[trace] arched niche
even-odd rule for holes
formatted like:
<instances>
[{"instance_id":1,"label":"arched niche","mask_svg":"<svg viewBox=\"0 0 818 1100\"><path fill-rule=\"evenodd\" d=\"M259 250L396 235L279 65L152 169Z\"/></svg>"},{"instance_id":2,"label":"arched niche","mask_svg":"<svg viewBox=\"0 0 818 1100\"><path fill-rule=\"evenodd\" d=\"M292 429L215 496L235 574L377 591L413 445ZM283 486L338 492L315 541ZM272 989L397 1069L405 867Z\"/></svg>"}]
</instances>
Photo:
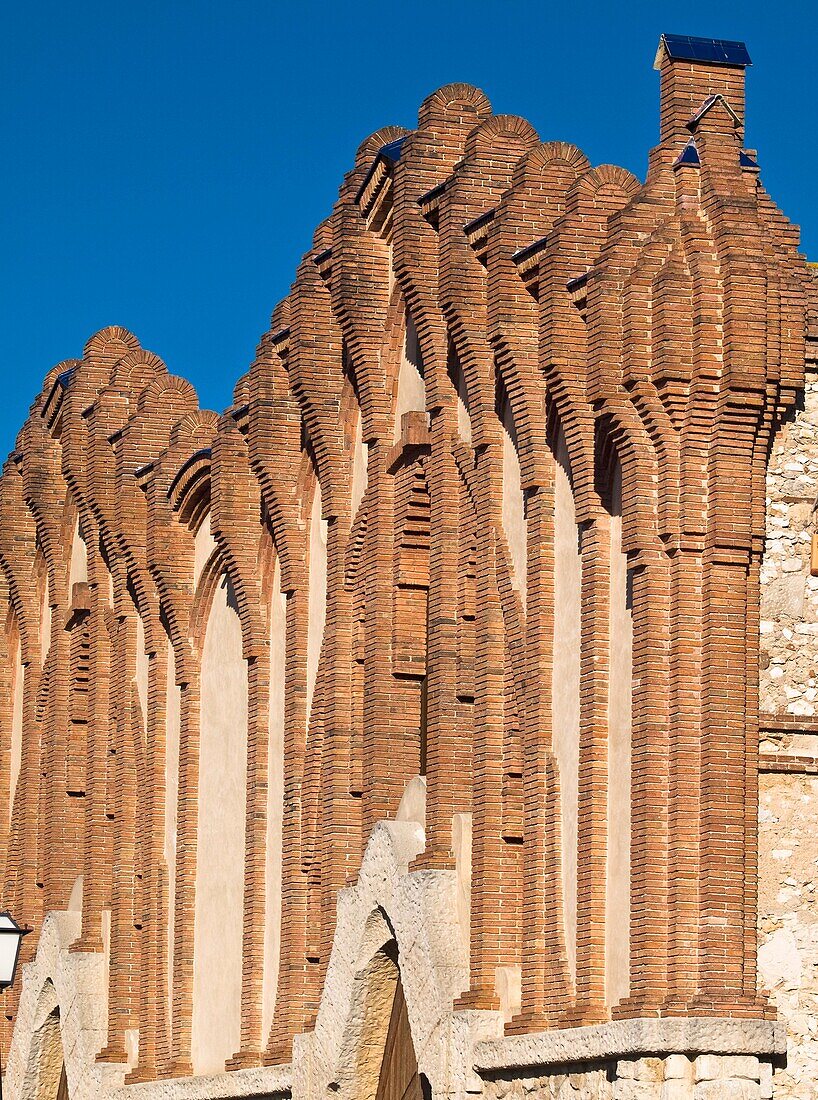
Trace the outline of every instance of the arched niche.
<instances>
[{"instance_id":1,"label":"arched niche","mask_svg":"<svg viewBox=\"0 0 818 1100\"><path fill-rule=\"evenodd\" d=\"M6 620L6 630L5 648L8 665L5 671L6 682L8 686L9 727L8 788L8 824L12 821L14 799L22 763L23 745L23 709L26 669L22 660L22 646L20 634L13 608L9 605Z\"/></svg>"},{"instance_id":2,"label":"arched niche","mask_svg":"<svg viewBox=\"0 0 818 1100\"><path fill-rule=\"evenodd\" d=\"M265 923L262 1007L262 1034L266 1036L271 1028L278 983L281 931L282 879L282 831L283 817L286 660L286 596L281 590L280 562L276 555L273 568L270 596L270 671L267 816L265 879Z\"/></svg>"},{"instance_id":3,"label":"arched niche","mask_svg":"<svg viewBox=\"0 0 818 1100\"><path fill-rule=\"evenodd\" d=\"M322 494L320 482L313 468L313 489L309 515L308 546L309 564L308 597L307 656L307 715L311 712L312 700L316 685L326 618L327 558L328 524L322 513Z\"/></svg>"},{"instance_id":4,"label":"arched niche","mask_svg":"<svg viewBox=\"0 0 818 1100\"><path fill-rule=\"evenodd\" d=\"M461 441L470 445L472 438L470 408L466 380L465 376L454 341L450 338L448 342L447 353L448 360L447 364L448 374L455 392L456 417L458 434Z\"/></svg>"},{"instance_id":5,"label":"arched niche","mask_svg":"<svg viewBox=\"0 0 818 1100\"><path fill-rule=\"evenodd\" d=\"M368 473L368 447L363 443L362 426L362 418L356 404L352 414L354 421L354 429L352 435L352 464L351 505L350 516L353 523L356 518L367 487Z\"/></svg>"},{"instance_id":6,"label":"arched niche","mask_svg":"<svg viewBox=\"0 0 818 1100\"><path fill-rule=\"evenodd\" d=\"M576 966L578 812L581 640L582 563L569 453L561 426L555 430L554 499L554 575L553 580L554 624L552 682L552 735L560 782L561 869L564 935L570 974L575 978Z\"/></svg>"},{"instance_id":7,"label":"arched niche","mask_svg":"<svg viewBox=\"0 0 818 1100\"><path fill-rule=\"evenodd\" d=\"M46 560L42 549L38 548L35 558L34 567L34 577L39 601L40 615L40 654L41 664L44 664L50 650L52 631L52 597Z\"/></svg>"},{"instance_id":8,"label":"arched niche","mask_svg":"<svg viewBox=\"0 0 818 1100\"><path fill-rule=\"evenodd\" d=\"M171 640L170 626L165 616L160 611L167 656L165 670L165 748L164 771L165 790L163 844L163 852L166 882L167 906L167 928L166 935L168 1018L169 1038L173 1030L173 1016L172 1012L176 881L179 771L181 726L182 692L181 686L176 681L176 656Z\"/></svg>"},{"instance_id":9,"label":"arched niche","mask_svg":"<svg viewBox=\"0 0 818 1100\"><path fill-rule=\"evenodd\" d=\"M194 588L198 586L205 568L216 548L215 540L212 534L210 512L208 511L202 517L195 531L194 540Z\"/></svg>"},{"instance_id":10,"label":"arched niche","mask_svg":"<svg viewBox=\"0 0 818 1100\"><path fill-rule=\"evenodd\" d=\"M88 582L88 555L87 546L80 529L79 520L74 524L69 571L68 600L72 599L74 584Z\"/></svg>"},{"instance_id":11,"label":"arched niche","mask_svg":"<svg viewBox=\"0 0 818 1100\"><path fill-rule=\"evenodd\" d=\"M135 644L135 680L143 724L143 736L146 732L145 724L147 720L148 708L149 667L150 661L146 646L146 634L144 622L138 610L132 589L131 596L133 607L136 639Z\"/></svg>"},{"instance_id":12,"label":"arched niche","mask_svg":"<svg viewBox=\"0 0 818 1100\"><path fill-rule=\"evenodd\" d=\"M49 981L41 996L41 1004L37 1022L31 1039L22 1094L35 1100L68 1100L69 1093L61 1031L61 1018L53 986ZM49 1012L45 1010L49 1002L54 1002Z\"/></svg>"},{"instance_id":13,"label":"arched niche","mask_svg":"<svg viewBox=\"0 0 818 1100\"><path fill-rule=\"evenodd\" d=\"M527 535L525 502L522 485L518 440L510 398L502 379L498 378L497 393L497 412L502 428L502 457L503 477L502 522L510 559L511 583L524 608L526 603L527 559Z\"/></svg>"},{"instance_id":14,"label":"arched niche","mask_svg":"<svg viewBox=\"0 0 818 1100\"><path fill-rule=\"evenodd\" d=\"M610 581L608 711L607 871L606 876L606 1000L612 1006L629 994L630 946L631 784L632 678L633 668L633 618L631 578L626 555L622 546L622 520L623 506L621 465L612 457L609 471Z\"/></svg>"},{"instance_id":15,"label":"arched niche","mask_svg":"<svg viewBox=\"0 0 818 1100\"><path fill-rule=\"evenodd\" d=\"M387 917L381 909L369 915L363 934L363 943L374 945L383 940L355 974L354 993L346 1025L340 1073L336 1084L341 1095L350 1097L354 1092L355 1100L421 1100L420 1076L400 970L399 949Z\"/></svg>"},{"instance_id":16,"label":"arched niche","mask_svg":"<svg viewBox=\"0 0 818 1100\"><path fill-rule=\"evenodd\" d=\"M394 443L400 439L402 430L402 416L409 412L426 412L425 372L418 335L412 316L407 309L406 313L404 342L398 371L394 426Z\"/></svg>"},{"instance_id":17,"label":"arched niche","mask_svg":"<svg viewBox=\"0 0 818 1100\"><path fill-rule=\"evenodd\" d=\"M191 1057L195 1074L218 1072L240 1047L240 1028L245 835L248 685L247 665L242 652L242 633L236 596L229 577L215 558L204 570L200 588L204 586L209 605L201 650L198 803Z\"/></svg>"}]
</instances>

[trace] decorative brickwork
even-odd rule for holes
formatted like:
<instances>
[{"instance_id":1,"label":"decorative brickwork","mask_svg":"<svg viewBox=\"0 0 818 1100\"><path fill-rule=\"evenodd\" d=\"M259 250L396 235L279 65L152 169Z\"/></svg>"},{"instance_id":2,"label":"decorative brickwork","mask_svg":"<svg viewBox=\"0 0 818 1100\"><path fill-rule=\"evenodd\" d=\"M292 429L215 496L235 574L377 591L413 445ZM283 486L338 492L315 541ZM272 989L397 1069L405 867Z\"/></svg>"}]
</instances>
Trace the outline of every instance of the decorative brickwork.
<instances>
[{"instance_id":1,"label":"decorative brickwork","mask_svg":"<svg viewBox=\"0 0 818 1100\"><path fill-rule=\"evenodd\" d=\"M816 288L792 227L763 190L754 158L743 149L744 61L691 59L660 45L661 131L644 183L561 142L543 143L524 119L493 113L482 91L456 83L424 101L414 132L387 127L365 140L225 414L199 410L195 392L123 328L103 329L76 359L52 369L0 477L0 728L3 902L38 932L23 943L27 966L8 1072L12 1096L32 1096L31 1053L57 1033L42 990L52 982L71 1096L374 1095L398 971L417 1064L416 1085L437 1095L657 1097L768 1096L781 1044L773 1006L757 983L759 660L763 634L765 708L811 715L815 673L790 641L800 630L790 560L806 573L812 411L792 421L818 337ZM21 982L5 1001L6 1043L17 1015ZM761 612L761 585L794 622ZM96 999L93 1027L80 1017L86 998ZM801 511L779 480L792 472Z\"/></svg>"}]
</instances>

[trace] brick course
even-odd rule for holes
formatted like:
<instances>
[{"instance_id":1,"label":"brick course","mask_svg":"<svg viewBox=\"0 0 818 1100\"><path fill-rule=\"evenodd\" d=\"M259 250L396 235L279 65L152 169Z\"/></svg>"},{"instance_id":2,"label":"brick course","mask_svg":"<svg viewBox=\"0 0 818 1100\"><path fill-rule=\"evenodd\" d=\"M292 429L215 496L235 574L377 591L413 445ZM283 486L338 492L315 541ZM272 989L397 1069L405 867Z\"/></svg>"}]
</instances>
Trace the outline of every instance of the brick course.
<instances>
[{"instance_id":1,"label":"brick course","mask_svg":"<svg viewBox=\"0 0 818 1100\"><path fill-rule=\"evenodd\" d=\"M524 119L494 115L482 91L456 83L425 100L414 132L387 127L366 139L224 415L199 410L195 391L121 327L97 332L81 356L51 370L0 478L0 566L4 614L0 744L5 774L19 751L17 792L3 786L3 902L38 929L48 911L67 909L82 875L81 930L72 950L108 955L107 1040L99 1060L129 1064L131 1082L191 1074L202 648L216 582L228 575L240 620L248 706L240 1045L230 1069L288 1062L294 1037L313 1027L334 938L338 890L353 884L375 824L397 814L407 782L426 774L425 848L411 864L418 872L456 868L455 816L472 815L469 982L456 1007L505 1011L510 1034L644 1016L773 1017L756 979L760 572L765 540L765 479L772 438L803 388L808 341L818 341L816 284L797 248L797 232L775 208L743 154L744 69L675 60L660 50L661 134L644 183L561 142L543 143ZM559 633L555 573L555 456L562 445L570 476L581 566L575 961L569 963L561 852L561 779L555 750L552 678ZM281 930L276 1006L270 1030L262 1027L266 912L271 694L284 690ZM612 653L626 613L633 630L628 826L609 797ZM609 830L629 830L628 995L610 996ZM181 698L175 853L166 860L168 666ZM310 664L312 546L319 521L326 526L326 609L317 667ZM283 685L270 680L272 578L278 575L286 603ZM628 556L628 608L615 607L613 575L621 479L621 550ZM425 401L400 412L402 378L416 356ZM520 969L521 1002L503 1003L498 976ZM215 546L197 578L197 533L208 522ZM147 659L146 704L137 688L141 644ZM14 706L22 706L22 746L13 745ZM72 585L80 538L88 563ZM6 996L6 1023L14 1021L15 993ZM520 470L503 459L510 438ZM692 140L697 164L678 158ZM366 488L354 497L365 460ZM128 1051L138 1029L138 1062Z\"/></svg>"}]
</instances>

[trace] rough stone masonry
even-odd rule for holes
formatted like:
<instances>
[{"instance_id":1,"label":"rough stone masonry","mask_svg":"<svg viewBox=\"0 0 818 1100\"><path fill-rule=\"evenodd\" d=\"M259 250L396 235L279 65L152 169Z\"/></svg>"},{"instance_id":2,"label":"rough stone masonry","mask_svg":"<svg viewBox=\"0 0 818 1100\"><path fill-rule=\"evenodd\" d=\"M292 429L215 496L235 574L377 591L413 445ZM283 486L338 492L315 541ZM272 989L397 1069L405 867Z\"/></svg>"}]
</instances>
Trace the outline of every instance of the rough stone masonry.
<instances>
[{"instance_id":1,"label":"rough stone masonry","mask_svg":"<svg viewBox=\"0 0 818 1100\"><path fill-rule=\"evenodd\" d=\"M659 41L660 131L644 182L563 142L544 142L522 117L494 114L483 92L461 83L441 88L422 103L415 131L388 126L364 141L228 409L217 416L126 329L109 326L48 373L0 478L0 854L4 905L30 926L21 978L3 1000L4 1089L11 1100L243 1097L360 1100L533 1096L558 1100L759 1100L815 1097L818 1077L818 576L812 576L818 474L818 285L791 226L762 187L757 153L744 147L744 44L666 35Z\"/></svg>"}]
</instances>

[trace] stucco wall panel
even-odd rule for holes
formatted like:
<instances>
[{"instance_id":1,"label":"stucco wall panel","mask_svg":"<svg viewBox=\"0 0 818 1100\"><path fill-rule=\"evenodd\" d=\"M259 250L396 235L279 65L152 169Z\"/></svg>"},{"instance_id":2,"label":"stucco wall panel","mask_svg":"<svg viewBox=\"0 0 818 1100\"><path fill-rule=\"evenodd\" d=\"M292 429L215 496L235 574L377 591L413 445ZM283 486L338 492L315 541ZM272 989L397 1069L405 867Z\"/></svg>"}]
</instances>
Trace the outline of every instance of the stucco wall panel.
<instances>
[{"instance_id":1,"label":"stucco wall panel","mask_svg":"<svg viewBox=\"0 0 818 1100\"><path fill-rule=\"evenodd\" d=\"M240 1022L242 929L235 916L242 911L244 872L244 814L246 778L247 666L242 656L240 624L232 588L225 574L216 583L203 646L196 877L196 925L194 946L192 1058L195 1073L219 1071L240 1046Z\"/></svg>"}]
</instances>

